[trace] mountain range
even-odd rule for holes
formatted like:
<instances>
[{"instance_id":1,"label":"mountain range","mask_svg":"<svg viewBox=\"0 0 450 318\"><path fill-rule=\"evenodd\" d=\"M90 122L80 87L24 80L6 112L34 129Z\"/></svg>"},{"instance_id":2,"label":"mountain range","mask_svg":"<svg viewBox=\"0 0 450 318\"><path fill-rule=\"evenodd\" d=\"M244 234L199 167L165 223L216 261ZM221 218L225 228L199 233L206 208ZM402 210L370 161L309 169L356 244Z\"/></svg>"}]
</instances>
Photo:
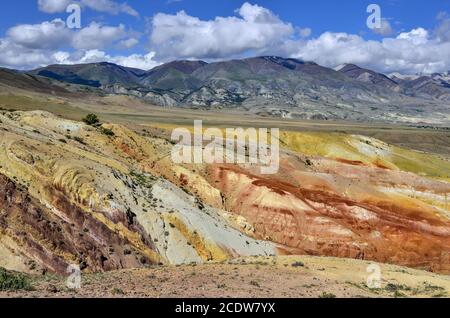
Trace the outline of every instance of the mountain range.
<instances>
[{"instance_id":1,"label":"mountain range","mask_svg":"<svg viewBox=\"0 0 450 318\"><path fill-rule=\"evenodd\" d=\"M116 65L107 62L75 65L52 65L23 73L29 76L51 79L58 87L63 83L69 83L91 89L104 94L130 95L156 105L168 107L192 107L206 109L241 109L260 115L310 119L344 119L368 121L390 121L444 123L450 120L450 77L448 73L414 76L406 76L394 73L389 76L351 64L342 65L334 69L296 59L271 56L258 57L210 63L202 61L175 61L158 66L148 71Z\"/></svg>"}]
</instances>

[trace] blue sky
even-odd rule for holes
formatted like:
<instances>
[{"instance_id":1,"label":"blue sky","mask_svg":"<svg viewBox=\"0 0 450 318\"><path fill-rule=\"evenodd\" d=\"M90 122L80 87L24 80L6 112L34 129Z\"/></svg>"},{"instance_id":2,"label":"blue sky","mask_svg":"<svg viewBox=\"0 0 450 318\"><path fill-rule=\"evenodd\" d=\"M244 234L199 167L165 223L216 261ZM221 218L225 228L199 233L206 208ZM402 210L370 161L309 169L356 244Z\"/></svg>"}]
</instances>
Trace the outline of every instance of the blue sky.
<instances>
[{"instance_id":1,"label":"blue sky","mask_svg":"<svg viewBox=\"0 0 450 318\"><path fill-rule=\"evenodd\" d=\"M344 63L355 63L382 71L423 72L449 70L450 63L444 54L450 45L450 1L438 0L348 0L344 1L326 0L303 1L285 0L256 0L252 1L226 0L128 0L124 9L125 2L120 0L16 0L3 2L0 24L0 65L15 68L30 68L47 64L61 62L69 63L107 60L128 66L148 68L171 59L197 59L212 60L242 57L261 54L274 54L314 60L327 66ZM81 3L82 30L65 30L55 25L56 21L64 22L69 15L62 10L70 2ZM379 4L386 29L382 32L375 32L367 27L366 22L368 15L366 8L371 3ZM420 57L413 56L405 50L418 50ZM434 56L436 51L443 51L441 56ZM335 58L327 56L336 51Z\"/></svg>"}]
</instances>

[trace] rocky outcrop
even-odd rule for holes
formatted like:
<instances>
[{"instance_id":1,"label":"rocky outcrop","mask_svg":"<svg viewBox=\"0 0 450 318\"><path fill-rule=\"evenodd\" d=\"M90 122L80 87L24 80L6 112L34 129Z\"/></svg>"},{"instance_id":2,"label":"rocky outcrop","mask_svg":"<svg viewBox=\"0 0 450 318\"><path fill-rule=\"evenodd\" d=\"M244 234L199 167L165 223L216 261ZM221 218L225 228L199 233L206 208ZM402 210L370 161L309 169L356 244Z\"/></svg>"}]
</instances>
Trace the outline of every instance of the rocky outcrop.
<instances>
[{"instance_id":1,"label":"rocky outcrop","mask_svg":"<svg viewBox=\"0 0 450 318\"><path fill-rule=\"evenodd\" d=\"M74 264L90 271L101 271L144 266L142 265L155 263L156 260L142 254L126 239L110 229L104 224L68 201L62 193L55 189L50 189L53 199L51 208L44 206L30 196L26 189L20 187L4 175L0 175L0 205L1 209L0 218L0 236L2 243L8 238L16 243L16 249L9 252L22 255L25 263L29 265L29 269L33 270L37 266L49 269L56 272L65 273L69 265ZM151 242L147 248L151 249Z\"/></svg>"},{"instance_id":2,"label":"rocky outcrop","mask_svg":"<svg viewBox=\"0 0 450 318\"><path fill-rule=\"evenodd\" d=\"M220 192L191 170L173 164L167 156L172 145L162 139L145 137L123 126L115 125L104 125L103 129L110 129L114 134L104 134L102 130L79 123L62 119L45 112L14 113L4 112L0 117L0 160L1 192L5 194L0 204L2 223L2 234L0 238L0 265L15 268L18 263L23 267L30 262L39 267L64 274L69 264L79 264L87 271L102 271L146 266L150 264L176 264L226 260L237 256L272 255L276 253L274 243L259 241L243 233L222 217ZM180 182L184 175L189 176L192 180L186 183Z\"/></svg>"}]
</instances>

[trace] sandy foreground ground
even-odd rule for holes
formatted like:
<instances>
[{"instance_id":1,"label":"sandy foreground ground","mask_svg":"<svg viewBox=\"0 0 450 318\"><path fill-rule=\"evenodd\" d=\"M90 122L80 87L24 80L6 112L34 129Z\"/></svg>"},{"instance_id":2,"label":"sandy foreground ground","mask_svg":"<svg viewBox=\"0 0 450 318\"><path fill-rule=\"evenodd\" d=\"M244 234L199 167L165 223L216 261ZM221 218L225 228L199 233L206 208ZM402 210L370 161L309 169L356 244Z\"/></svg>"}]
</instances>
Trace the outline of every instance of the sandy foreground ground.
<instances>
[{"instance_id":1,"label":"sandy foreground ground","mask_svg":"<svg viewBox=\"0 0 450 318\"><path fill-rule=\"evenodd\" d=\"M50 275L36 276L32 278L33 291L0 292L0 297L89 298L121 298L125 297L150 298L188 298L221 297L230 298L237 297L248 298L269 297L284 298L381 297L450 297L450 276L442 275L396 266L346 259L303 256L289 256L290 257L240 259L227 262L201 265L162 266L140 269L91 274L82 274L81 289L68 289L66 278ZM377 277L381 277L379 288L367 288L368 283L378 282Z\"/></svg>"}]
</instances>

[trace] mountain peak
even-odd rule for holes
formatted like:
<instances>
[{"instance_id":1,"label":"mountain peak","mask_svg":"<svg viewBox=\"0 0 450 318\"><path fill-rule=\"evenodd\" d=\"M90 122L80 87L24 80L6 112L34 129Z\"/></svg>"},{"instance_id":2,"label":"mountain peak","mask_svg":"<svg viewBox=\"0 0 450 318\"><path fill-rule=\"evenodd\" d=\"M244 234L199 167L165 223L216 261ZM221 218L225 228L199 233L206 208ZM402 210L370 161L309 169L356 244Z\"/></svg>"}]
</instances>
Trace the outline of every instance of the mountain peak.
<instances>
[{"instance_id":1,"label":"mountain peak","mask_svg":"<svg viewBox=\"0 0 450 318\"><path fill-rule=\"evenodd\" d=\"M365 70L365 69L355 64L349 63L345 63L347 64L343 64L339 71L344 72L354 70Z\"/></svg>"},{"instance_id":2,"label":"mountain peak","mask_svg":"<svg viewBox=\"0 0 450 318\"><path fill-rule=\"evenodd\" d=\"M153 73L159 71L169 69L174 69L181 72L185 74L191 74L198 69L208 64L207 62L200 60L176 60L158 66L150 70L149 73Z\"/></svg>"},{"instance_id":3,"label":"mountain peak","mask_svg":"<svg viewBox=\"0 0 450 318\"><path fill-rule=\"evenodd\" d=\"M343 72L353 69L362 69L362 68L355 64L349 63L345 63L340 65L339 65L333 68L336 71L345 71Z\"/></svg>"},{"instance_id":4,"label":"mountain peak","mask_svg":"<svg viewBox=\"0 0 450 318\"><path fill-rule=\"evenodd\" d=\"M294 63L300 65L307 64L314 65L318 65L314 62L310 61L305 61L300 59L294 58L286 58L278 56L260 56L255 58L256 59L261 59L269 61L275 63L279 64L288 63Z\"/></svg>"},{"instance_id":5,"label":"mountain peak","mask_svg":"<svg viewBox=\"0 0 450 318\"><path fill-rule=\"evenodd\" d=\"M347 76L362 82L374 84L393 90L397 92L400 91L400 88L395 80L381 73L376 72L371 70L360 67L354 64L345 64L338 68L339 72L344 74Z\"/></svg>"}]
</instances>

